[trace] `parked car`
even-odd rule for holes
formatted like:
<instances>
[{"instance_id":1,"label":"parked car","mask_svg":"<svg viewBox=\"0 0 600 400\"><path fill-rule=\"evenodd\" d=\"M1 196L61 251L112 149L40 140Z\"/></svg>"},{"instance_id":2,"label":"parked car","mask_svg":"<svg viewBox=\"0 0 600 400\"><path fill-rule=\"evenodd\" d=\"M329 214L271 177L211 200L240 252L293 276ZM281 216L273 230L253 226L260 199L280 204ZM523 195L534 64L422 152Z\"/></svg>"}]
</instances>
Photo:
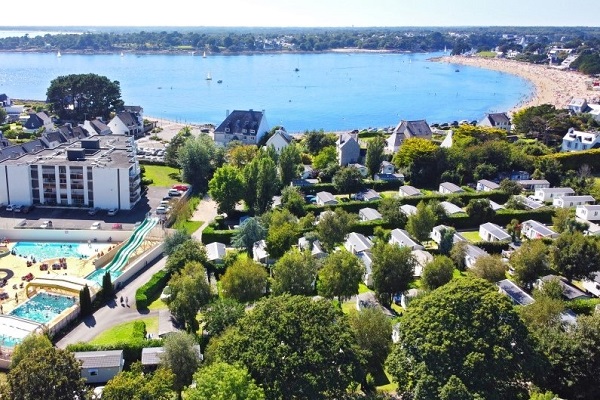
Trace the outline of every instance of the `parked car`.
<instances>
[{"instance_id":1,"label":"parked car","mask_svg":"<svg viewBox=\"0 0 600 400\"><path fill-rule=\"evenodd\" d=\"M167 208L164 206L158 206L156 209L156 214L166 214L167 212Z\"/></svg>"},{"instance_id":2,"label":"parked car","mask_svg":"<svg viewBox=\"0 0 600 400\"><path fill-rule=\"evenodd\" d=\"M110 216L114 216L118 213L118 209L116 208L112 208L108 210L107 215Z\"/></svg>"},{"instance_id":3,"label":"parked car","mask_svg":"<svg viewBox=\"0 0 600 400\"><path fill-rule=\"evenodd\" d=\"M181 192L179 190L175 189L171 189L168 191L168 195L173 197L180 196L181 196Z\"/></svg>"},{"instance_id":4,"label":"parked car","mask_svg":"<svg viewBox=\"0 0 600 400\"><path fill-rule=\"evenodd\" d=\"M13 211L17 213L23 212L22 211L23 207L20 205L15 205Z\"/></svg>"},{"instance_id":5,"label":"parked car","mask_svg":"<svg viewBox=\"0 0 600 400\"><path fill-rule=\"evenodd\" d=\"M6 211L12 212L13 210L14 212L14 207L16 207L12 204L10 204L6 206Z\"/></svg>"},{"instance_id":6,"label":"parked car","mask_svg":"<svg viewBox=\"0 0 600 400\"><path fill-rule=\"evenodd\" d=\"M101 223L102 222L98 221L91 224L90 229L94 230L98 230L101 229Z\"/></svg>"},{"instance_id":7,"label":"parked car","mask_svg":"<svg viewBox=\"0 0 600 400\"><path fill-rule=\"evenodd\" d=\"M190 188L188 187L190 186L181 184L177 184L172 186L172 189L185 192L186 191Z\"/></svg>"}]
</instances>

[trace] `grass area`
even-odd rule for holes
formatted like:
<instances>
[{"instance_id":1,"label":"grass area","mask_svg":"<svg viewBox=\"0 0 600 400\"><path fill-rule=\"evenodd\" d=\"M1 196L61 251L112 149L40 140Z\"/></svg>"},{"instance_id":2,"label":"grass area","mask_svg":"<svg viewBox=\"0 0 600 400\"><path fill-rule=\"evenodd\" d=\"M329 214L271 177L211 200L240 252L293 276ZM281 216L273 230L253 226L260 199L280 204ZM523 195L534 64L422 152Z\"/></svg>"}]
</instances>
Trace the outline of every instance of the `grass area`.
<instances>
[{"instance_id":1,"label":"grass area","mask_svg":"<svg viewBox=\"0 0 600 400\"><path fill-rule=\"evenodd\" d=\"M161 297L159 297L149 304L148 307L149 310L154 310L167 309L168 307L166 303L159 298Z\"/></svg>"},{"instance_id":2,"label":"grass area","mask_svg":"<svg viewBox=\"0 0 600 400\"><path fill-rule=\"evenodd\" d=\"M481 57L486 58L494 58L498 55L494 52L490 51L483 51L478 53L475 55Z\"/></svg>"},{"instance_id":3,"label":"grass area","mask_svg":"<svg viewBox=\"0 0 600 400\"><path fill-rule=\"evenodd\" d=\"M173 225L173 229L183 230L190 235L199 229L203 222L204 221L194 221L190 220L195 210L198 206L201 200L198 195L194 195L187 200L181 206L181 208L177 208L174 212L177 215L175 223Z\"/></svg>"},{"instance_id":4,"label":"grass area","mask_svg":"<svg viewBox=\"0 0 600 400\"><path fill-rule=\"evenodd\" d=\"M461 235L468 240L474 243L474 242L478 242L482 240L480 236L478 231L469 231L465 232L460 232Z\"/></svg>"},{"instance_id":5,"label":"grass area","mask_svg":"<svg viewBox=\"0 0 600 400\"><path fill-rule=\"evenodd\" d=\"M148 179L152 179L153 182L151 186L167 187L171 187L176 184L181 183L180 173L178 169L172 167L160 165L143 165L145 170L144 177Z\"/></svg>"},{"instance_id":6,"label":"grass area","mask_svg":"<svg viewBox=\"0 0 600 400\"><path fill-rule=\"evenodd\" d=\"M183 230L190 235L197 231L203 223L203 221L193 221L187 220L185 221L178 221L174 224L173 228L179 230Z\"/></svg>"},{"instance_id":7,"label":"grass area","mask_svg":"<svg viewBox=\"0 0 600 400\"><path fill-rule=\"evenodd\" d=\"M377 385L377 390L382 392L389 393L394 393L398 390L398 386L397 384L392 382L392 378L388 372L384 370L385 376L385 380L389 383L378 386ZM376 378L376 384L379 383L377 377ZM382 378L384 377L379 377Z\"/></svg>"},{"instance_id":8,"label":"grass area","mask_svg":"<svg viewBox=\"0 0 600 400\"><path fill-rule=\"evenodd\" d=\"M90 342L91 344L98 345L107 345L122 342L127 342L131 340L133 333L133 325L135 321L132 321L115 326L103 332ZM149 332L157 332L158 328L158 317L141 318L140 320L146 323L146 330Z\"/></svg>"},{"instance_id":9,"label":"grass area","mask_svg":"<svg viewBox=\"0 0 600 400\"><path fill-rule=\"evenodd\" d=\"M350 301L345 301L341 306L342 311L346 314L348 314L351 312L356 310L356 301L354 300L348 300Z\"/></svg>"},{"instance_id":10,"label":"grass area","mask_svg":"<svg viewBox=\"0 0 600 400\"><path fill-rule=\"evenodd\" d=\"M367 287L364 283L360 283L358 293L360 294L365 293L373 291Z\"/></svg>"}]
</instances>

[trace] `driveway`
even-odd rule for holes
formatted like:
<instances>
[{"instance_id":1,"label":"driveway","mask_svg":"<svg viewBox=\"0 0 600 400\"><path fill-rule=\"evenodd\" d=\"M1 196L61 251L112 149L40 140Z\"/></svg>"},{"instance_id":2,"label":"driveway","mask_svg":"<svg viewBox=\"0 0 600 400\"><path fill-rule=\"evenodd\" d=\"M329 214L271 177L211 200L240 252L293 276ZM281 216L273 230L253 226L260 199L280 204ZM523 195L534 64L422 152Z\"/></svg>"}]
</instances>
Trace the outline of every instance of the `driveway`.
<instances>
[{"instance_id":1,"label":"driveway","mask_svg":"<svg viewBox=\"0 0 600 400\"><path fill-rule=\"evenodd\" d=\"M191 220L196 221L203 221L203 223L197 231L192 234L192 237L198 240L201 240L202 231L206 228L210 222L212 222L217 215L217 203L213 200L206 194L199 204L191 218Z\"/></svg>"}]
</instances>

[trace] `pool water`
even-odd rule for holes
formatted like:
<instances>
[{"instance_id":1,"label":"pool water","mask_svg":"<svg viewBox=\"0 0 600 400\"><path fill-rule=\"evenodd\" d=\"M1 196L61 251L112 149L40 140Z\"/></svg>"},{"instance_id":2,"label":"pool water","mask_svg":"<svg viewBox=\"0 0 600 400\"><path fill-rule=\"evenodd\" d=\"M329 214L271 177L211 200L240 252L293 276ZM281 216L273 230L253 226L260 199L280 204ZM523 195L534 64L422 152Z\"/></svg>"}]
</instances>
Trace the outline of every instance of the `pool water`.
<instances>
[{"instance_id":1,"label":"pool water","mask_svg":"<svg viewBox=\"0 0 600 400\"><path fill-rule=\"evenodd\" d=\"M75 298L60 295L44 293L38 293L13 310L8 314L15 316L34 321L43 324L50 322L52 320L65 310L75 304Z\"/></svg>"},{"instance_id":2,"label":"pool water","mask_svg":"<svg viewBox=\"0 0 600 400\"><path fill-rule=\"evenodd\" d=\"M13 347L20 343L21 341L20 339L9 336L2 334L0 334L0 346Z\"/></svg>"},{"instance_id":3,"label":"pool water","mask_svg":"<svg viewBox=\"0 0 600 400\"><path fill-rule=\"evenodd\" d=\"M54 243L50 242L41 243L31 242L17 242L12 249L16 255L31 258L35 258L38 262L50 259L65 257L80 258L84 257L86 258L94 253L94 247L86 243L66 242L58 242Z\"/></svg>"}]
</instances>

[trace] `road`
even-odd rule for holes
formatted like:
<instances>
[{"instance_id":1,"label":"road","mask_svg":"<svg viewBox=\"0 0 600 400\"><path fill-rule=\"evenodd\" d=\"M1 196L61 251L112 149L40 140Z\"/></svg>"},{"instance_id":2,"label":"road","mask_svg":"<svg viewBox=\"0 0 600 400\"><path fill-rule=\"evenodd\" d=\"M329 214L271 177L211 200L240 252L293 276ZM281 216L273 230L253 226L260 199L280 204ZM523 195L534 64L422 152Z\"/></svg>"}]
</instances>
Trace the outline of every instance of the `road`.
<instances>
[{"instance_id":1,"label":"road","mask_svg":"<svg viewBox=\"0 0 600 400\"><path fill-rule=\"evenodd\" d=\"M104 331L122 323L151 316L158 316L158 310L139 312L135 307L135 294L137 289L148 281L153 274L164 268L167 257L160 257L155 260L147 269L136 276L117 292L115 299L95 312L92 316L89 316L56 343L57 347L64 348L70 344L80 342L88 342ZM128 307L120 304L120 300L121 296L128 299Z\"/></svg>"}]
</instances>

